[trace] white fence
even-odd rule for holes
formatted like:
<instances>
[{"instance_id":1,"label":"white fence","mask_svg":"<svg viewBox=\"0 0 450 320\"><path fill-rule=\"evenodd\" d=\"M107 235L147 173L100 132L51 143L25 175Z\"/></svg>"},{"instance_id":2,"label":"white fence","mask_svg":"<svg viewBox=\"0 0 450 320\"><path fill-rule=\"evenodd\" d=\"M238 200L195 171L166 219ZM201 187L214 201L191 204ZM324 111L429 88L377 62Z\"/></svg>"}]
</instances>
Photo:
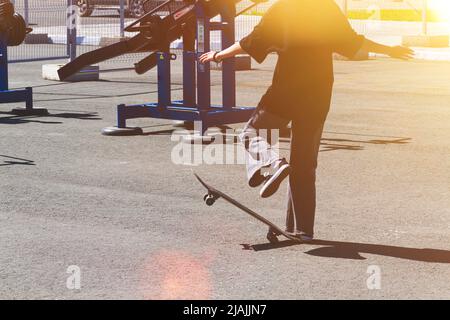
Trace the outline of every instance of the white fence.
<instances>
[{"instance_id":1,"label":"white fence","mask_svg":"<svg viewBox=\"0 0 450 320\"><path fill-rule=\"evenodd\" d=\"M71 38L76 44L75 48L77 54L92 50L99 47L103 38L118 38L131 35L123 32L125 25L132 22L134 18L126 17L116 9L96 11L91 17L79 18L76 24L76 39L68 37L67 18L67 10L68 0L15 0L17 11L23 14L29 25L33 28L34 40L28 39L27 44L10 49L10 60L21 61L52 59L73 56L75 51L70 52L68 43ZM387 44L399 44L402 35L415 35L423 33L443 35L450 33L450 22L434 22L425 24L420 22L421 17L425 18L423 4L429 1L441 1L437 0L335 0L343 9L348 11L357 10L369 13L367 20L351 20L351 24L357 32ZM238 18L236 24L237 40L241 38L250 32L259 21L262 15L276 0L272 0L266 3L259 4L245 15ZM390 21L381 21L380 16L384 9L391 10L407 10L416 12L417 18L415 22ZM212 37L212 48L217 48L221 45ZM173 48L180 48L180 41L173 43ZM120 60L126 60L129 58L125 57ZM245 6L246 2L240 5ZM73 0L73 5L77 2Z\"/></svg>"}]
</instances>

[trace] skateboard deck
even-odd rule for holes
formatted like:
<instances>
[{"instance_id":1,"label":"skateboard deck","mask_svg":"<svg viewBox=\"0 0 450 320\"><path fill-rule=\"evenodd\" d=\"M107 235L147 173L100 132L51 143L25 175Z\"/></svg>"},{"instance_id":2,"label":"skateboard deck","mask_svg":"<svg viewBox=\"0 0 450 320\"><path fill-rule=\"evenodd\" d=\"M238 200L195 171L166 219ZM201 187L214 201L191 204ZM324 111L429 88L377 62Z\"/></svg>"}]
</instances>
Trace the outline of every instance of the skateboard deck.
<instances>
[{"instance_id":1,"label":"skateboard deck","mask_svg":"<svg viewBox=\"0 0 450 320\"><path fill-rule=\"evenodd\" d=\"M270 243L276 243L279 241L278 236L283 236L293 241L301 243L300 239L290 235L281 229L273 223L257 213L243 205L242 204L226 194L216 189L208 184L203 180L195 173L194 174L196 178L207 190L207 194L204 196L204 200L207 205L210 206L214 205L215 201L221 198L240 209L269 227L269 230L266 236Z\"/></svg>"}]
</instances>

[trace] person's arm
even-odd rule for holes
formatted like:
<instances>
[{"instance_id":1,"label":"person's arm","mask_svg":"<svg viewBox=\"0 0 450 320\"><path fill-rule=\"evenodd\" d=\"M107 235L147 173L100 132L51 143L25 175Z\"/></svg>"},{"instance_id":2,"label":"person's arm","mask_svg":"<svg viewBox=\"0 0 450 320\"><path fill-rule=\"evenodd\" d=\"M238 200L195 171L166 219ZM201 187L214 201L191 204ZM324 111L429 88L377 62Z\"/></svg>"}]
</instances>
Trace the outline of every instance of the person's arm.
<instances>
[{"instance_id":1,"label":"person's arm","mask_svg":"<svg viewBox=\"0 0 450 320\"><path fill-rule=\"evenodd\" d=\"M333 51L350 58L354 57L359 50L366 52L370 52L388 55L389 57L405 60L413 59L414 52L412 49L401 46L388 46L380 44L370 40L363 36L356 33L346 16L343 13L337 4L333 1L326 2L331 6L327 7L326 6L328 15L326 19L332 23L328 25L330 39L329 40L332 45Z\"/></svg>"},{"instance_id":2,"label":"person's arm","mask_svg":"<svg viewBox=\"0 0 450 320\"><path fill-rule=\"evenodd\" d=\"M274 52L281 46L280 42L283 40L281 27L283 19L284 5L280 2L275 2L265 14L250 34L246 36L239 41L223 51L217 52L212 51L204 54L199 57L199 63L205 63L213 61L218 62L228 58L233 57L239 54L245 53L251 56L257 63L262 63L270 52Z\"/></svg>"},{"instance_id":3,"label":"person's arm","mask_svg":"<svg viewBox=\"0 0 450 320\"><path fill-rule=\"evenodd\" d=\"M398 46L388 46L380 44L365 38L361 48L361 50L368 52L383 54L387 55L393 58L405 60L413 59L414 51L408 47Z\"/></svg>"},{"instance_id":4,"label":"person's arm","mask_svg":"<svg viewBox=\"0 0 450 320\"><path fill-rule=\"evenodd\" d=\"M238 42L224 50L219 52L215 51L211 51L204 54L200 56L199 60L201 63L205 63L213 61L218 63L225 59L236 56L236 55L240 54L245 53L240 44Z\"/></svg>"}]
</instances>

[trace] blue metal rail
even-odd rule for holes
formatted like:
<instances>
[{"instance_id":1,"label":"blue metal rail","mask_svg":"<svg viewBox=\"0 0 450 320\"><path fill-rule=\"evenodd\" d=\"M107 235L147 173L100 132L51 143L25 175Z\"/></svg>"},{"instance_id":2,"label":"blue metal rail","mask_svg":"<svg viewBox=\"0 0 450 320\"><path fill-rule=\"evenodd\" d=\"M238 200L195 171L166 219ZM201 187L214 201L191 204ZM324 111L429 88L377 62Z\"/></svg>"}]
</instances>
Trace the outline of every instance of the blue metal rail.
<instances>
[{"instance_id":1,"label":"blue metal rail","mask_svg":"<svg viewBox=\"0 0 450 320\"><path fill-rule=\"evenodd\" d=\"M197 63L197 57L206 52L210 51L210 32L215 31L220 31L222 40L222 50L235 43L235 28L236 8L234 2L224 1L218 1L220 17L220 22L209 21L214 17L209 16L202 2L197 2L194 9L196 22L195 33L183 32L183 101L171 101L171 62L175 57L168 51L156 53L156 63L158 78L158 102L135 105L126 105L122 104L117 107L117 133L109 128L104 134L110 135L118 134L127 128L127 120L146 117L163 119L178 120L191 122L200 120L202 129L201 136L210 127L236 123L246 122L254 112L255 107L236 107L236 79L234 58L225 60L222 65L222 106L211 105L211 71L209 63L203 64ZM142 132L138 129L136 133Z\"/></svg>"},{"instance_id":2,"label":"blue metal rail","mask_svg":"<svg viewBox=\"0 0 450 320\"><path fill-rule=\"evenodd\" d=\"M0 39L0 104L9 103L14 103L25 102L25 108L17 108L12 110L12 113L19 115L43 115L48 113L46 109L37 109L33 107L33 91L31 87L29 87L22 89L9 89L8 76L8 54L6 42L2 39Z\"/></svg>"}]
</instances>

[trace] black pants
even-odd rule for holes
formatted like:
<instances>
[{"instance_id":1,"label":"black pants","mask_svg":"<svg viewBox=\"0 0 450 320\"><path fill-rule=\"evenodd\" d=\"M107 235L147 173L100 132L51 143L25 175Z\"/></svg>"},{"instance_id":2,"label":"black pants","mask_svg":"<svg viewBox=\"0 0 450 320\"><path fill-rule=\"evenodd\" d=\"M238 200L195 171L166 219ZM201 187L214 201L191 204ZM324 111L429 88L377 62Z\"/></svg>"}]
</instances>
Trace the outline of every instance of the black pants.
<instances>
[{"instance_id":1,"label":"black pants","mask_svg":"<svg viewBox=\"0 0 450 320\"><path fill-rule=\"evenodd\" d=\"M289 177L288 200L286 224L286 230L303 232L309 235L313 236L314 232L314 227L316 204L316 172L318 161L318 155L325 119L317 120L306 119L292 120L291 141L291 152L290 159L291 173ZM264 136L258 135L258 131L264 129L280 129L286 127L289 121L267 112L260 108L258 109L247 124L241 137L248 152L247 168L249 182L255 174L260 174L261 170L280 158L275 154L266 140L267 134ZM261 159L259 166L254 155L255 150L258 150L259 155L256 159Z\"/></svg>"}]
</instances>

